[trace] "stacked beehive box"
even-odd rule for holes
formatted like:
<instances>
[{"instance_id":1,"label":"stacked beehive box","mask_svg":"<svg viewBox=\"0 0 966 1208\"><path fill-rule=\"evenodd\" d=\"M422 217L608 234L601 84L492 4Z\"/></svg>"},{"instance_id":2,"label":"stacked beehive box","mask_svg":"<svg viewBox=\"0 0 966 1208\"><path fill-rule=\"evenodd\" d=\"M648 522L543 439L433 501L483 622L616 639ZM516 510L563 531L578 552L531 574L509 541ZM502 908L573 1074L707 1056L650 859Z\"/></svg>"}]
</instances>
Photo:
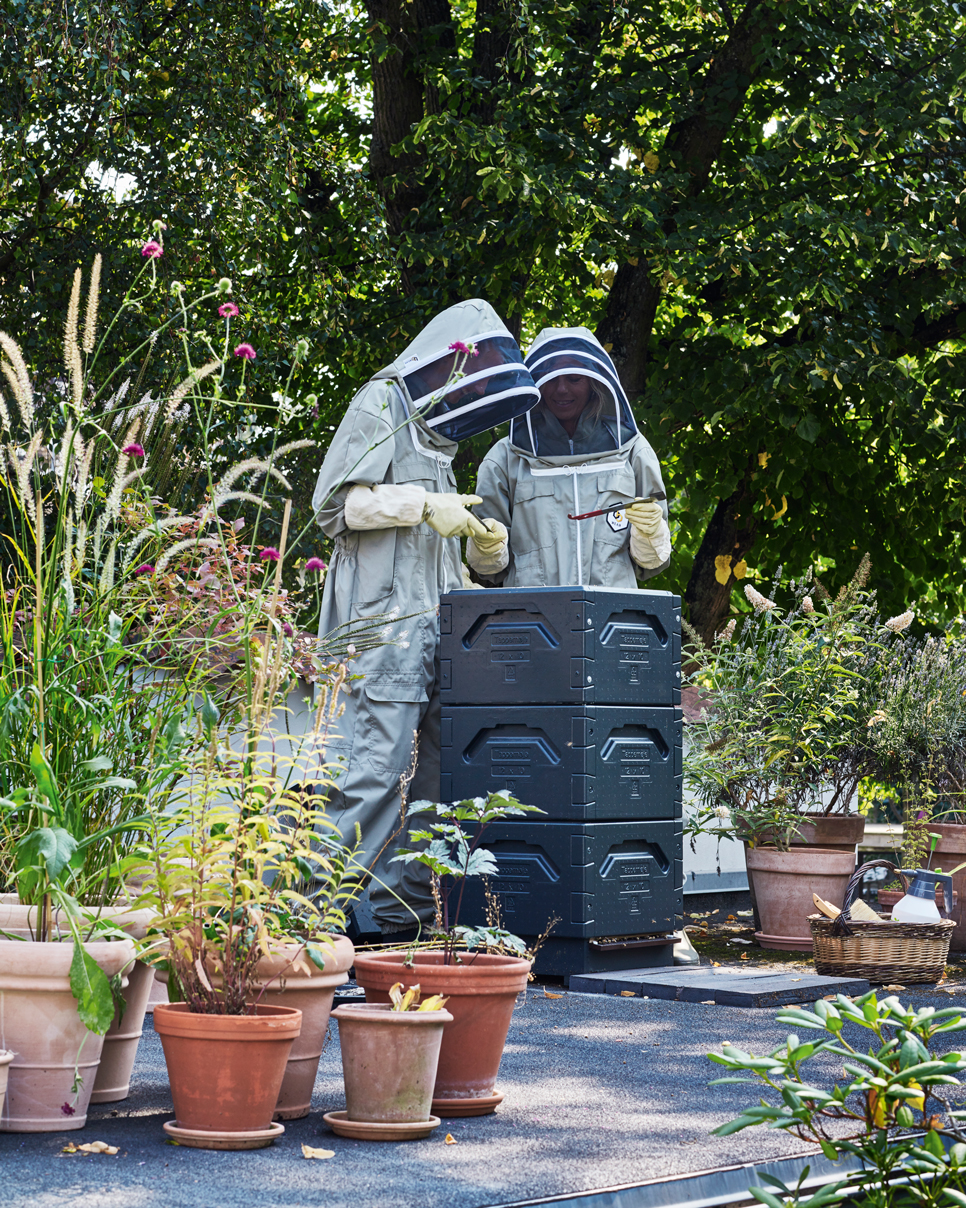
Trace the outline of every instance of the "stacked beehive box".
<instances>
[{"instance_id":1,"label":"stacked beehive box","mask_svg":"<svg viewBox=\"0 0 966 1208\"><path fill-rule=\"evenodd\" d=\"M500 900L505 927L530 940L542 934L551 918L558 920L538 956L537 970L561 974L671 964L671 931L680 924L682 905L682 754L680 598L669 593L577 587L458 591L443 597L440 613L442 799L450 802L504 788L545 814L495 824L486 831L483 845L495 855L499 872L490 884ZM474 885L463 908L466 923L483 921L483 892Z\"/></svg>"}]
</instances>

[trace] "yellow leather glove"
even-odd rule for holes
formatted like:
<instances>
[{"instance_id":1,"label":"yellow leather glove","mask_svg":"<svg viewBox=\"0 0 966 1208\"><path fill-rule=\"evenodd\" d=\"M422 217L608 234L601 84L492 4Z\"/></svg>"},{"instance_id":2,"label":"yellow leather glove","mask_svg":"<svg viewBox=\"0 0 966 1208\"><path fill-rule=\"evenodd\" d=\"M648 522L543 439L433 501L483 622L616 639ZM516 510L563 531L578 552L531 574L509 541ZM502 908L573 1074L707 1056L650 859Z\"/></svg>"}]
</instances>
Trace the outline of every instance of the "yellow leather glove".
<instances>
[{"instance_id":1,"label":"yellow leather glove","mask_svg":"<svg viewBox=\"0 0 966 1208\"><path fill-rule=\"evenodd\" d=\"M662 525L666 527L663 511L659 503L655 501L650 500L632 504L623 511L635 529L643 535L653 539L659 534Z\"/></svg>"},{"instance_id":2,"label":"yellow leather glove","mask_svg":"<svg viewBox=\"0 0 966 1208\"><path fill-rule=\"evenodd\" d=\"M631 525L630 552L633 560L644 569L655 570L669 561L671 554L671 544L670 531L659 502L649 500L631 505L624 511Z\"/></svg>"},{"instance_id":3,"label":"yellow leather glove","mask_svg":"<svg viewBox=\"0 0 966 1208\"><path fill-rule=\"evenodd\" d=\"M467 545L467 562L481 577L490 577L505 569L509 562L508 547L508 531L502 523L492 518L487 518L480 521L486 530L482 533L473 532Z\"/></svg>"},{"instance_id":4,"label":"yellow leather glove","mask_svg":"<svg viewBox=\"0 0 966 1208\"><path fill-rule=\"evenodd\" d=\"M482 502L481 497L474 495L465 495L454 493L436 493L426 492L423 520L443 537L454 537L469 536L474 533L481 534L487 531L479 520L468 511L468 507Z\"/></svg>"}]
</instances>

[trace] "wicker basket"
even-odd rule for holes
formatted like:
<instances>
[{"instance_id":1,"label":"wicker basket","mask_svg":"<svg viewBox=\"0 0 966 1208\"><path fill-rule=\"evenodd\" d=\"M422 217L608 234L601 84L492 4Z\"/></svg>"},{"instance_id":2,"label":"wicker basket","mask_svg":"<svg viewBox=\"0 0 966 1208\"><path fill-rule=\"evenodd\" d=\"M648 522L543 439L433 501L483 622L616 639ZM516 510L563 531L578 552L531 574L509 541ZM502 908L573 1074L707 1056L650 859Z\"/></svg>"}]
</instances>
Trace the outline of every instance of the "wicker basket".
<instances>
[{"instance_id":1,"label":"wicker basket","mask_svg":"<svg viewBox=\"0 0 966 1208\"><path fill-rule=\"evenodd\" d=\"M908 888L906 877L888 861L878 860L861 865L848 883L842 915L833 920L821 915L809 915L817 974L834 976L861 977L873 983L899 982L903 984L936 983L942 978L955 922L948 919L933 924L887 922L879 923L851 920L850 909L864 874L872 867L883 867L902 877L903 883Z\"/></svg>"}]
</instances>

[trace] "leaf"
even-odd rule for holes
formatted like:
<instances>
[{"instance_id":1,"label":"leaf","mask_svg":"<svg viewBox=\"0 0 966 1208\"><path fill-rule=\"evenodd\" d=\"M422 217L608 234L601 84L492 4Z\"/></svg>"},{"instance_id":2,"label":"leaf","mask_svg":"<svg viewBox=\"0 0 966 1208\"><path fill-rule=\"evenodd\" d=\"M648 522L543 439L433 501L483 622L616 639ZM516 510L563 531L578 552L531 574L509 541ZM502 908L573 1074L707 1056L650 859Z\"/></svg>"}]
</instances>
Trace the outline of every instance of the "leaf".
<instances>
[{"instance_id":1,"label":"leaf","mask_svg":"<svg viewBox=\"0 0 966 1208\"><path fill-rule=\"evenodd\" d=\"M421 1002L418 1008L418 1012L426 1012L442 1010L449 998L439 995L433 995Z\"/></svg>"},{"instance_id":2,"label":"leaf","mask_svg":"<svg viewBox=\"0 0 966 1208\"><path fill-rule=\"evenodd\" d=\"M308 1159L318 1159L320 1160L329 1159L335 1156L335 1151L319 1148L314 1148L303 1143L301 1147L303 1158Z\"/></svg>"},{"instance_id":3,"label":"leaf","mask_svg":"<svg viewBox=\"0 0 966 1208\"><path fill-rule=\"evenodd\" d=\"M60 827L53 828L41 827L28 833L17 845L18 858L17 863L19 869L42 866L50 883L56 881L68 866L78 846L77 840L66 830Z\"/></svg>"},{"instance_id":4,"label":"leaf","mask_svg":"<svg viewBox=\"0 0 966 1208\"><path fill-rule=\"evenodd\" d=\"M451 1133L447 1133L444 1139L444 1143L447 1145L454 1145L458 1143Z\"/></svg>"},{"instance_id":5,"label":"leaf","mask_svg":"<svg viewBox=\"0 0 966 1208\"><path fill-rule=\"evenodd\" d=\"M70 989L78 1004L78 1015L87 1028L99 1035L104 1035L113 1021L115 1010L113 997L109 980L81 943L75 941L69 975Z\"/></svg>"},{"instance_id":6,"label":"leaf","mask_svg":"<svg viewBox=\"0 0 966 1208\"><path fill-rule=\"evenodd\" d=\"M55 810L60 814L61 806L54 773L39 744L35 742L31 751L30 764L31 770L37 783L40 793L48 799Z\"/></svg>"}]
</instances>

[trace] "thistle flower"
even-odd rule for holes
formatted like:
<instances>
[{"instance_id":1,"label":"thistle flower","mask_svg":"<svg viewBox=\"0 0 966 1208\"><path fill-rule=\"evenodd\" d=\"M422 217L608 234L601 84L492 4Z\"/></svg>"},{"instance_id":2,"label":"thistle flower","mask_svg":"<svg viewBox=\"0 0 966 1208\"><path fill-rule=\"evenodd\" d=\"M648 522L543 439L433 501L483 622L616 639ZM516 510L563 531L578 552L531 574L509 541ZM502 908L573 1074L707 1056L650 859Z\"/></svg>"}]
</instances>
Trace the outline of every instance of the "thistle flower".
<instances>
[{"instance_id":1,"label":"thistle flower","mask_svg":"<svg viewBox=\"0 0 966 1208\"><path fill-rule=\"evenodd\" d=\"M246 360L252 360L256 359L256 353L252 345L245 343L240 343L234 350L234 356L242 358Z\"/></svg>"},{"instance_id":2,"label":"thistle flower","mask_svg":"<svg viewBox=\"0 0 966 1208\"><path fill-rule=\"evenodd\" d=\"M753 606L755 613L761 613L766 611L770 611L776 607L776 603L766 598L760 593L750 584L746 584L743 589L747 600Z\"/></svg>"},{"instance_id":3,"label":"thistle flower","mask_svg":"<svg viewBox=\"0 0 966 1208\"><path fill-rule=\"evenodd\" d=\"M154 259L160 258L163 253L163 249L160 243L153 239L144 244L141 250L142 256Z\"/></svg>"},{"instance_id":4,"label":"thistle flower","mask_svg":"<svg viewBox=\"0 0 966 1208\"><path fill-rule=\"evenodd\" d=\"M449 346L449 350L464 354L465 355L474 357L478 356L478 351L474 345L466 343L462 341L456 341Z\"/></svg>"},{"instance_id":5,"label":"thistle flower","mask_svg":"<svg viewBox=\"0 0 966 1208\"><path fill-rule=\"evenodd\" d=\"M325 564L319 557L315 556L309 558L305 565L305 571L308 572L316 571L320 573L325 570Z\"/></svg>"},{"instance_id":6,"label":"thistle flower","mask_svg":"<svg viewBox=\"0 0 966 1208\"><path fill-rule=\"evenodd\" d=\"M154 574L155 570L154 565L147 563L143 563L134 570L133 574L136 576L140 576L148 574Z\"/></svg>"},{"instance_id":7,"label":"thistle flower","mask_svg":"<svg viewBox=\"0 0 966 1208\"><path fill-rule=\"evenodd\" d=\"M264 547L259 554L259 558L265 561L277 562L280 558L280 554L278 549L274 547Z\"/></svg>"},{"instance_id":8,"label":"thistle flower","mask_svg":"<svg viewBox=\"0 0 966 1208\"><path fill-rule=\"evenodd\" d=\"M802 612L806 614L811 614L815 611L813 602L810 596L806 595L802 601Z\"/></svg>"},{"instance_id":9,"label":"thistle flower","mask_svg":"<svg viewBox=\"0 0 966 1208\"><path fill-rule=\"evenodd\" d=\"M233 302L227 302L218 307L218 314L225 319L238 316L240 312L238 306Z\"/></svg>"},{"instance_id":10,"label":"thistle flower","mask_svg":"<svg viewBox=\"0 0 966 1208\"><path fill-rule=\"evenodd\" d=\"M60 1110L64 1115L69 1117L75 1115L76 1110L69 1102L65 1101L61 1106Z\"/></svg>"},{"instance_id":11,"label":"thistle flower","mask_svg":"<svg viewBox=\"0 0 966 1208\"><path fill-rule=\"evenodd\" d=\"M167 229L167 225L162 219L154 219L151 224L152 228L159 237L163 231Z\"/></svg>"},{"instance_id":12,"label":"thistle flower","mask_svg":"<svg viewBox=\"0 0 966 1208\"><path fill-rule=\"evenodd\" d=\"M297 341L295 348L295 356L297 360L303 360L307 357L310 350L309 341L303 338Z\"/></svg>"},{"instance_id":13,"label":"thistle flower","mask_svg":"<svg viewBox=\"0 0 966 1208\"><path fill-rule=\"evenodd\" d=\"M139 443L132 443L122 448L122 454L131 457L145 457L145 450Z\"/></svg>"},{"instance_id":14,"label":"thistle flower","mask_svg":"<svg viewBox=\"0 0 966 1208\"><path fill-rule=\"evenodd\" d=\"M95 257L92 267L88 290L84 331L82 341L82 348L86 355L93 352L95 345L102 261L102 257L99 252Z\"/></svg>"},{"instance_id":15,"label":"thistle flower","mask_svg":"<svg viewBox=\"0 0 966 1208\"><path fill-rule=\"evenodd\" d=\"M915 615L913 611L907 611L889 619L884 623L884 627L895 633L901 632L910 626L913 620Z\"/></svg>"},{"instance_id":16,"label":"thistle flower","mask_svg":"<svg viewBox=\"0 0 966 1208\"><path fill-rule=\"evenodd\" d=\"M734 633L736 625L736 621L733 617L720 632L716 636L716 640L722 642L730 641Z\"/></svg>"},{"instance_id":17,"label":"thistle flower","mask_svg":"<svg viewBox=\"0 0 966 1208\"><path fill-rule=\"evenodd\" d=\"M285 621L282 626L283 633L290 638L294 636L294 630L292 626L289 622Z\"/></svg>"},{"instance_id":18,"label":"thistle flower","mask_svg":"<svg viewBox=\"0 0 966 1208\"><path fill-rule=\"evenodd\" d=\"M174 295L179 295L184 291L185 287L182 282L176 280L171 283L170 292Z\"/></svg>"},{"instance_id":19,"label":"thistle flower","mask_svg":"<svg viewBox=\"0 0 966 1208\"><path fill-rule=\"evenodd\" d=\"M230 279L225 277L219 279L216 286L216 293L220 296L226 296L232 292L232 283Z\"/></svg>"}]
</instances>

